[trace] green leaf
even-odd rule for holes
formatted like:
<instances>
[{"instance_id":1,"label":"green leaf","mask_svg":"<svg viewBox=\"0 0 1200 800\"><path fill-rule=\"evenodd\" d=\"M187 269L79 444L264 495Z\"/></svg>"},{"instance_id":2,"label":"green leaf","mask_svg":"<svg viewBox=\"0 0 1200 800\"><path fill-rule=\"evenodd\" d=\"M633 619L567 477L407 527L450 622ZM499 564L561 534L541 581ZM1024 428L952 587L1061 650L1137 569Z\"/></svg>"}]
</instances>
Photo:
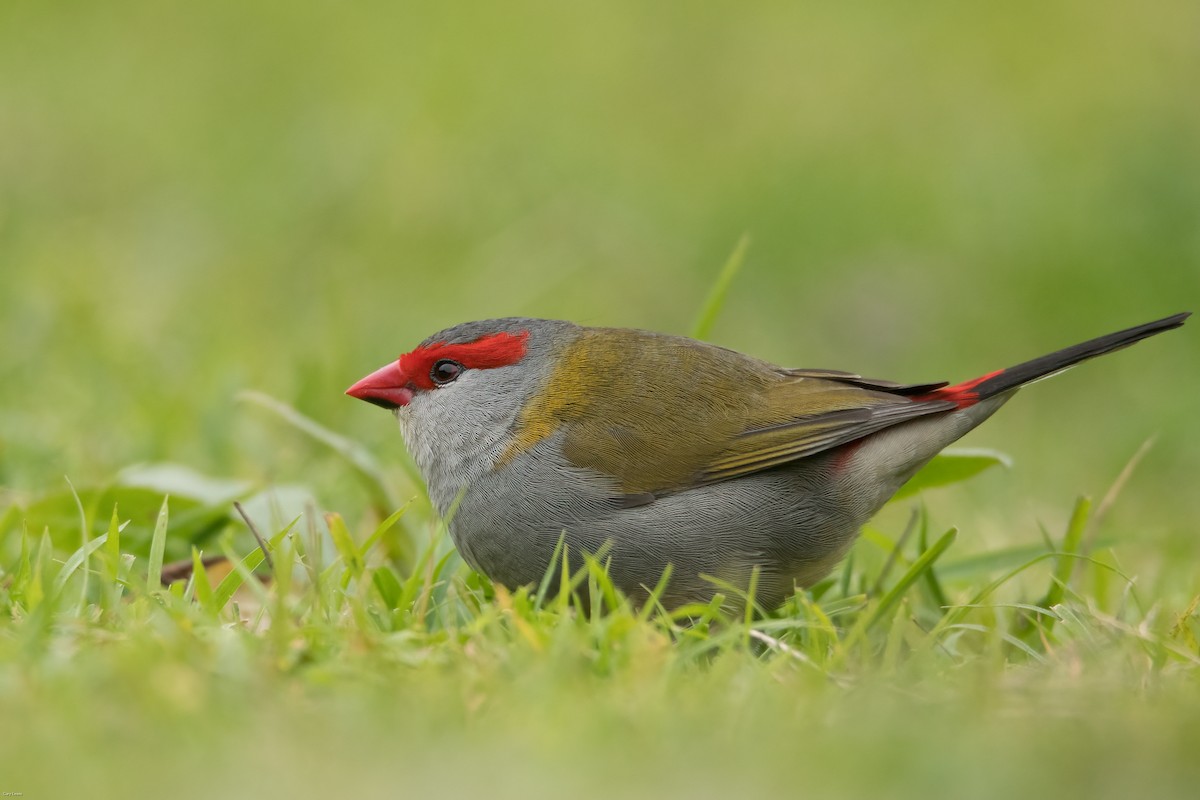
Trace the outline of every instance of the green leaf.
<instances>
[{"instance_id":1,"label":"green leaf","mask_svg":"<svg viewBox=\"0 0 1200 800\"><path fill-rule=\"evenodd\" d=\"M182 497L194 500L206 506L225 506L234 500L245 496L251 489L251 484L245 481L215 478L201 473L189 467L173 463L166 462L135 465L121 470L117 478L120 486L148 489L160 496L168 495L177 499Z\"/></svg>"},{"instance_id":2,"label":"green leaf","mask_svg":"<svg viewBox=\"0 0 1200 800\"><path fill-rule=\"evenodd\" d=\"M892 502L912 496L923 490L952 484L967 480L994 466L1011 467L1011 459L1006 455L994 450L978 448L952 448L943 451L937 455L911 479L900 488L892 498Z\"/></svg>"},{"instance_id":3,"label":"green leaf","mask_svg":"<svg viewBox=\"0 0 1200 800\"><path fill-rule=\"evenodd\" d=\"M81 488L78 492L79 500L86 509L100 509L118 506L124 522L119 544L123 550L143 558L148 555L164 494L148 488L120 485L97 488ZM207 506L194 499L171 494L171 535L166 545L164 560L175 560L189 557L191 545L205 540L230 521L228 505ZM24 514L32 529L49 528L55 544L62 551L72 551L82 545L78 506L72 492L65 490L43 495L28 506ZM90 520L86 538L90 539L108 532L112 520L98 516Z\"/></svg>"}]
</instances>

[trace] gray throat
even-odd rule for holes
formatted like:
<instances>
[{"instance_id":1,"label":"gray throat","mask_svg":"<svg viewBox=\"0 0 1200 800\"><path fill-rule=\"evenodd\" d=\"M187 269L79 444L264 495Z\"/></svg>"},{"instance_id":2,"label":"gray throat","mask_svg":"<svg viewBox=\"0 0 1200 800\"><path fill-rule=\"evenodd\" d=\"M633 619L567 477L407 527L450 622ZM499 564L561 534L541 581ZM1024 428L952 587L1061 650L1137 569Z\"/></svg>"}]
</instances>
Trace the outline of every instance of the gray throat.
<instances>
[{"instance_id":1,"label":"gray throat","mask_svg":"<svg viewBox=\"0 0 1200 800\"><path fill-rule=\"evenodd\" d=\"M426 482L429 496L440 514L447 515L461 491L492 469L507 445L516 416L512 408L502 408L498 404L482 410L487 412L468 428L455 424L448 418L445 425L415 424L414 417L407 409L399 409L396 416L407 447Z\"/></svg>"}]
</instances>

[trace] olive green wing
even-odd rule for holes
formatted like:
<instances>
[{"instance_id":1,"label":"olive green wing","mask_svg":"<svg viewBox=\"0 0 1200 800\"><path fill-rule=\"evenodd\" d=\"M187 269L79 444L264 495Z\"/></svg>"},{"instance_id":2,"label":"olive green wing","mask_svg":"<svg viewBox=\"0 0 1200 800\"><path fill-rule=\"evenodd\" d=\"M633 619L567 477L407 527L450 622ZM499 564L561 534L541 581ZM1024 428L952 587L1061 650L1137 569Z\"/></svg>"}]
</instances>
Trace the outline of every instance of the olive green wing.
<instances>
[{"instance_id":1,"label":"olive green wing","mask_svg":"<svg viewBox=\"0 0 1200 800\"><path fill-rule=\"evenodd\" d=\"M719 395L701 381L677 382L666 388L649 389L635 404L609 407L601 414L590 414L564 425L563 452L571 463L615 477L629 506L651 502L655 497L755 473L829 450L911 419L955 409L954 402L920 399L921 392L937 387L933 384L907 386L871 381L846 373L773 371L768 375L745 376L744 392Z\"/></svg>"},{"instance_id":2,"label":"olive green wing","mask_svg":"<svg viewBox=\"0 0 1200 800\"><path fill-rule=\"evenodd\" d=\"M662 495L755 473L834 448L913 418L954 409L954 403L925 399L939 384L903 385L830 370L787 370L723 349L692 340L637 331L586 329L579 339L563 350L536 398L522 410L501 464L553 437L569 464L612 477L621 495L641 504Z\"/></svg>"},{"instance_id":3,"label":"olive green wing","mask_svg":"<svg viewBox=\"0 0 1200 800\"><path fill-rule=\"evenodd\" d=\"M800 416L784 422L749 428L737 434L724 451L709 461L698 477L697 484L707 484L740 477L820 453L862 438L897 424L926 415L953 410L956 404L946 401L916 401L900 399L891 403L844 407L820 413Z\"/></svg>"},{"instance_id":4,"label":"olive green wing","mask_svg":"<svg viewBox=\"0 0 1200 800\"><path fill-rule=\"evenodd\" d=\"M698 483L711 483L739 477L813 455L862 438L905 421L954 409L954 402L923 398L946 383L904 384L865 378L856 374L826 370L780 370L785 380L766 389L762 419L748 419L744 428L734 435L722 452L711 458L698 478Z\"/></svg>"}]
</instances>

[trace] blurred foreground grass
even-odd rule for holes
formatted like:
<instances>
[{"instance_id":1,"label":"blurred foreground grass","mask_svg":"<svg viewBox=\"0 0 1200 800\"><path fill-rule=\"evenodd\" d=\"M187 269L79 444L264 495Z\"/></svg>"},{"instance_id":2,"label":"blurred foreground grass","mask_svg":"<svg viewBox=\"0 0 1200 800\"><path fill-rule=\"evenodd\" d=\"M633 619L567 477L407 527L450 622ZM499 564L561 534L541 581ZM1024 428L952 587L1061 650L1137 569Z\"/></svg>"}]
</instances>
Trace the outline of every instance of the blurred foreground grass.
<instances>
[{"instance_id":1,"label":"blurred foreground grass","mask_svg":"<svg viewBox=\"0 0 1200 800\"><path fill-rule=\"evenodd\" d=\"M59 564L48 540L32 536L0 588L0 711L0 774L5 790L31 796L271 794L483 793L497 797L669 795L732 796L770 791L831 796L987 797L1068 792L1094 797L1190 796L1200 772L1193 748L1200 729L1198 596L1187 609L1165 609L1108 563L1081 557L1089 505L1079 503L1068 532L1007 576L1045 562L1054 568L1045 596L1013 604L1010 580L979 581L980 565L947 569L977 578L944 583L935 565L954 533L931 542L927 527L897 542L874 530L867 541L896 557L857 560L835 578L755 621L728 619L715 604L677 610L632 609L616 596L599 566L580 576L576 591L605 613L579 614L564 600L494 589L468 570L436 535L410 570L393 566L378 545L403 515L389 518L361 544L345 535L339 517L328 517L337 556L322 556L326 533L288 528L271 537L269 584L249 574L264 552L254 548L219 584L203 570L163 591L156 557L171 525L164 506L145 576L142 561L121 553L119 523Z\"/></svg>"},{"instance_id":2,"label":"blurred foreground grass","mask_svg":"<svg viewBox=\"0 0 1200 800\"><path fill-rule=\"evenodd\" d=\"M1197 570L1200 354L1191 326L1030 389L967 441L1008 451L1016 466L922 498L933 526L963 528L936 566L947 597L938 599L923 576L889 618L847 646L845 638L873 607L844 606L827 631L761 628L810 660L773 649L735 620L701 634L619 611L601 622L498 603L450 557L437 588L413 567L435 529L388 418L341 396L344 386L437 328L468 319L523 313L684 332L734 243L749 233L746 262L709 337L787 365L851 369L895 380L963 379L1107 331L1200 305L1200 107L1194 100L1200 6L1180 0L963 5L667 4L344 5L217 1L201 5L14 1L0 5L0 599L0 790L47 796L154 788L180 794L375 790L612 793L740 794L749 788L970 797L1052 789L1114 797L1182 792L1195 783ZM333 570L237 598L243 613L143 590L163 494L171 494L164 557L249 551L251 540L228 506L238 498L269 533L300 514L297 562ZM964 603L1022 559L1060 549L1075 495L1101 496L1139 447L1157 436L1116 502L1087 534L1099 563L1081 562L1059 597L1052 596L1058 560L1046 559L1003 585L992 602L1060 605L1044 642L1015 609L975 609L963 620L983 630L931 633L944 603ZM910 512L903 502L885 511L829 594L778 618L811 621L816 610L871 590ZM321 511L341 511L358 546L396 506L418 498L355 574L334 547ZM337 435L359 470L243 392L279 398ZM130 566L103 547L56 589L68 556L106 532L116 502ZM901 576L920 544L912 539L872 602ZM78 487L86 535L64 473Z\"/></svg>"}]
</instances>

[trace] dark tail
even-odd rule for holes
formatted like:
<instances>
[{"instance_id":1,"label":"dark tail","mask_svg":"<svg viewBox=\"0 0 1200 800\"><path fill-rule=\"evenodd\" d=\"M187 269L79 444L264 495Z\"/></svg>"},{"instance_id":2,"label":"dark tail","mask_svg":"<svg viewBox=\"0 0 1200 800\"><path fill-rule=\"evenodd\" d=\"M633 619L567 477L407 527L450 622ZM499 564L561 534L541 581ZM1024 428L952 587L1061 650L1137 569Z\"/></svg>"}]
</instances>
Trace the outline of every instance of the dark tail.
<instances>
[{"instance_id":1,"label":"dark tail","mask_svg":"<svg viewBox=\"0 0 1200 800\"><path fill-rule=\"evenodd\" d=\"M956 401L961 408L1058 372L1088 359L1115 351L1162 332L1182 326L1192 312L1184 312L1159 320L1141 325L1075 345L1012 367L994 372L961 384L946 387L930 393L924 398Z\"/></svg>"}]
</instances>

